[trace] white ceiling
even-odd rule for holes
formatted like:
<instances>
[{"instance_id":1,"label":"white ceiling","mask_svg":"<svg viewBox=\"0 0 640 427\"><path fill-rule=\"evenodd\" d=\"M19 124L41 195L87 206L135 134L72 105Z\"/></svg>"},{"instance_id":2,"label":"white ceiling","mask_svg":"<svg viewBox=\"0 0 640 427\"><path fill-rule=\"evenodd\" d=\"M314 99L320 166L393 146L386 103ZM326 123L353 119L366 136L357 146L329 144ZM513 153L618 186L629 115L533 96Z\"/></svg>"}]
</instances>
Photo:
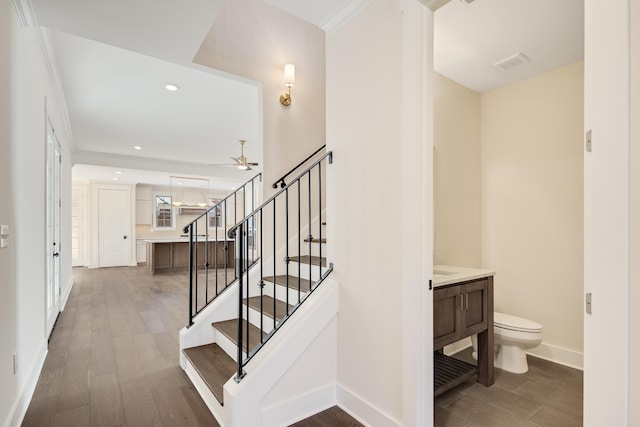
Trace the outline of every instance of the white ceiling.
<instances>
[{"instance_id":1,"label":"white ceiling","mask_svg":"<svg viewBox=\"0 0 640 427\"><path fill-rule=\"evenodd\" d=\"M583 0L477 0L469 4L460 0L453 0L435 12L434 44L434 67L437 72L471 89L481 93L575 62L583 58L584 10ZM493 63L520 52L532 61L507 71L494 67Z\"/></svg>"},{"instance_id":2,"label":"white ceiling","mask_svg":"<svg viewBox=\"0 0 640 427\"><path fill-rule=\"evenodd\" d=\"M117 167L118 158L133 172L136 158L148 160L140 163L142 171L153 169L153 158L163 162L162 173L190 173L201 175L235 177L236 181L251 177L231 167L209 167L210 163L225 163L239 154L238 139L247 139L245 153L250 161L259 161L262 155L260 129L259 84L194 64L192 59L215 20L220 7L226 0L109 0L32 0L38 23L49 28L68 107L75 149L81 159L109 159L93 163ZM435 13L435 38L434 61L436 71L478 92L484 92L581 59L583 54L583 0L477 0L469 5L460 0L452 0ZM304 20L330 31L368 5L372 0L263 0ZM492 63L518 52L525 54L532 62L506 72L495 68ZM165 92L163 85L169 82L178 84L182 89L175 93ZM103 175L96 168L95 179L108 179L112 170ZM140 145L144 150L134 151L132 145ZM83 170L83 178L89 178L90 172Z\"/></svg>"}]
</instances>

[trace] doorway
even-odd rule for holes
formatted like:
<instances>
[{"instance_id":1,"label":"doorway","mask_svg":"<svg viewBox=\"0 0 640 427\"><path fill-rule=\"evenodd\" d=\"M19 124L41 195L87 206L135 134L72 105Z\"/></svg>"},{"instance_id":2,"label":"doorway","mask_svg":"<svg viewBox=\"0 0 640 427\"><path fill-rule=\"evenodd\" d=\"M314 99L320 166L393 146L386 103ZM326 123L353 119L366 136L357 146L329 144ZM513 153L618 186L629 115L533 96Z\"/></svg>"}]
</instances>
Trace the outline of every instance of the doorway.
<instances>
[{"instance_id":1,"label":"doorway","mask_svg":"<svg viewBox=\"0 0 640 427\"><path fill-rule=\"evenodd\" d=\"M60 220L61 200L60 196L61 164L61 146L55 134L54 128L48 122L46 140L46 222L46 329L46 336L50 336L60 311L60 256L61 248L60 243L61 239Z\"/></svg>"},{"instance_id":2,"label":"doorway","mask_svg":"<svg viewBox=\"0 0 640 427\"><path fill-rule=\"evenodd\" d=\"M131 223L131 213L130 190L118 188L98 188L98 227L99 251L98 255L99 267L103 267L124 266L128 265L131 257L131 243L130 239Z\"/></svg>"}]
</instances>

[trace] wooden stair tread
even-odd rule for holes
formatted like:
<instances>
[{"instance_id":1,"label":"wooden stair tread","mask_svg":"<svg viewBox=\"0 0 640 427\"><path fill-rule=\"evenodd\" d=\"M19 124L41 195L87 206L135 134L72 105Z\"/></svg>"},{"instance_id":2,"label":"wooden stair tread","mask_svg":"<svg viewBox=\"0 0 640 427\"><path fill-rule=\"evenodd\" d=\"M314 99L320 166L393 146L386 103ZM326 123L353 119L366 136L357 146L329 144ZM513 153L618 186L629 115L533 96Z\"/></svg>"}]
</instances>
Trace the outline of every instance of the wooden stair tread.
<instances>
[{"instance_id":1,"label":"wooden stair tread","mask_svg":"<svg viewBox=\"0 0 640 427\"><path fill-rule=\"evenodd\" d=\"M288 285L289 289L298 290L298 279L300 282L300 290L303 292L309 292L311 283L309 280L303 278L299 278L295 276L280 275L275 277L275 283L282 286L287 286L287 276L288 278ZM274 276L267 276L262 279L272 283L274 282Z\"/></svg>"},{"instance_id":2,"label":"wooden stair tread","mask_svg":"<svg viewBox=\"0 0 640 427\"><path fill-rule=\"evenodd\" d=\"M325 257L311 256L305 255L299 257L295 256L290 258L291 263L292 262L298 262L298 260L302 263L318 266L322 264L323 267L326 267L327 263L327 261Z\"/></svg>"},{"instance_id":3,"label":"wooden stair tread","mask_svg":"<svg viewBox=\"0 0 640 427\"><path fill-rule=\"evenodd\" d=\"M247 321L243 319L242 321L243 329L243 340L242 347L245 352L249 353L248 349L254 349L261 341L261 337L266 336L266 333L262 332L255 326L249 323L249 347L247 347ZM212 323L212 326L221 332L237 346L237 334L238 318L224 321Z\"/></svg>"},{"instance_id":4,"label":"wooden stair tread","mask_svg":"<svg viewBox=\"0 0 640 427\"><path fill-rule=\"evenodd\" d=\"M285 301L276 300L269 296L265 295L261 297L257 296L253 297L244 300L244 303L250 307L260 312L261 306L261 299L262 297L262 305L263 313L273 319L274 317L274 300L276 305L276 320L279 321L286 315L287 311L287 305ZM290 304L288 307L288 311L290 314L294 307Z\"/></svg>"},{"instance_id":5,"label":"wooden stair tread","mask_svg":"<svg viewBox=\"0 0 640 427\"><path fill-rule=\"evenodd\" d=\"M223 386L233 375L236 371L236 364L216 343L184 349L183 352L208 387L219 402L223 405Z\"/></svg>"},{"instance_id":6,"label":"wooden stair tread","mask_svg":"<svg viewBox=\"0 0 640 427\"><path fill-rule=\"evenodd\" d=\"M322 239L315 238L309 239L308 237L304 239L304 242L309 243L309 242L316 243L326 243L326 238L320 238Z\"/></svg>"}]
</instances>

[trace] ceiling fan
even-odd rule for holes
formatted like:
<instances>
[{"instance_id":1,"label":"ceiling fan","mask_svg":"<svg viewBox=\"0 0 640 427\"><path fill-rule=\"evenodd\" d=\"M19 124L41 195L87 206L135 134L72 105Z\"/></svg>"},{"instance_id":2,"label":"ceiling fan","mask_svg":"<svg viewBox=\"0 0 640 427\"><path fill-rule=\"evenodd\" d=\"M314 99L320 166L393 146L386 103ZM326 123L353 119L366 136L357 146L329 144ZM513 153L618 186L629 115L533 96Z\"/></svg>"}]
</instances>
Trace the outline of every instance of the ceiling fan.
<instances>
[{"instance_id":1,"label":"ceiling fan","mask_svg":"<svg viewBox=\"0 0 640 427\"><path fill-rule=\"evenodd\" d=\"M241 170L252 170L251 166L258 166L258 162L248 162L246 157L244 155L244 145L246 142L246 140L239 140L241 147L241 155L238 157L232 157L230 158L236 162L233 164L213 164L210 166L235 166Z\"/></svg>"}]
</instances>

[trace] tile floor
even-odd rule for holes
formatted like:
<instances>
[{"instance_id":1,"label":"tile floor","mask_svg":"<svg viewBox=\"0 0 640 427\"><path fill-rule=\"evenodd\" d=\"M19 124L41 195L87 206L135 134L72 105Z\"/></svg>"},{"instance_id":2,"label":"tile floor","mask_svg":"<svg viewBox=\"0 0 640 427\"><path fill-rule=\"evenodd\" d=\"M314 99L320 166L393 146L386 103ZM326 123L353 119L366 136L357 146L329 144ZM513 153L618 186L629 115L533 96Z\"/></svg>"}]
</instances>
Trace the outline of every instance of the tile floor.
<instances>
[{"instance_id":1,"label":"tile floor","mask_svg":"<svg viewBox=\"0 0 640 427\"><path fill-rule=\"evenodd\" d=\"M496 369L495 384L488 388L471 380L438 397L435 402L435 427L574 427L582 426L582 404L583 386L582 371L556 364L534 357L528 356L529 370L526 374L513 374ZM458 357L472 364L471 348L458 353Z\"/></svg>"}]
</instances>

